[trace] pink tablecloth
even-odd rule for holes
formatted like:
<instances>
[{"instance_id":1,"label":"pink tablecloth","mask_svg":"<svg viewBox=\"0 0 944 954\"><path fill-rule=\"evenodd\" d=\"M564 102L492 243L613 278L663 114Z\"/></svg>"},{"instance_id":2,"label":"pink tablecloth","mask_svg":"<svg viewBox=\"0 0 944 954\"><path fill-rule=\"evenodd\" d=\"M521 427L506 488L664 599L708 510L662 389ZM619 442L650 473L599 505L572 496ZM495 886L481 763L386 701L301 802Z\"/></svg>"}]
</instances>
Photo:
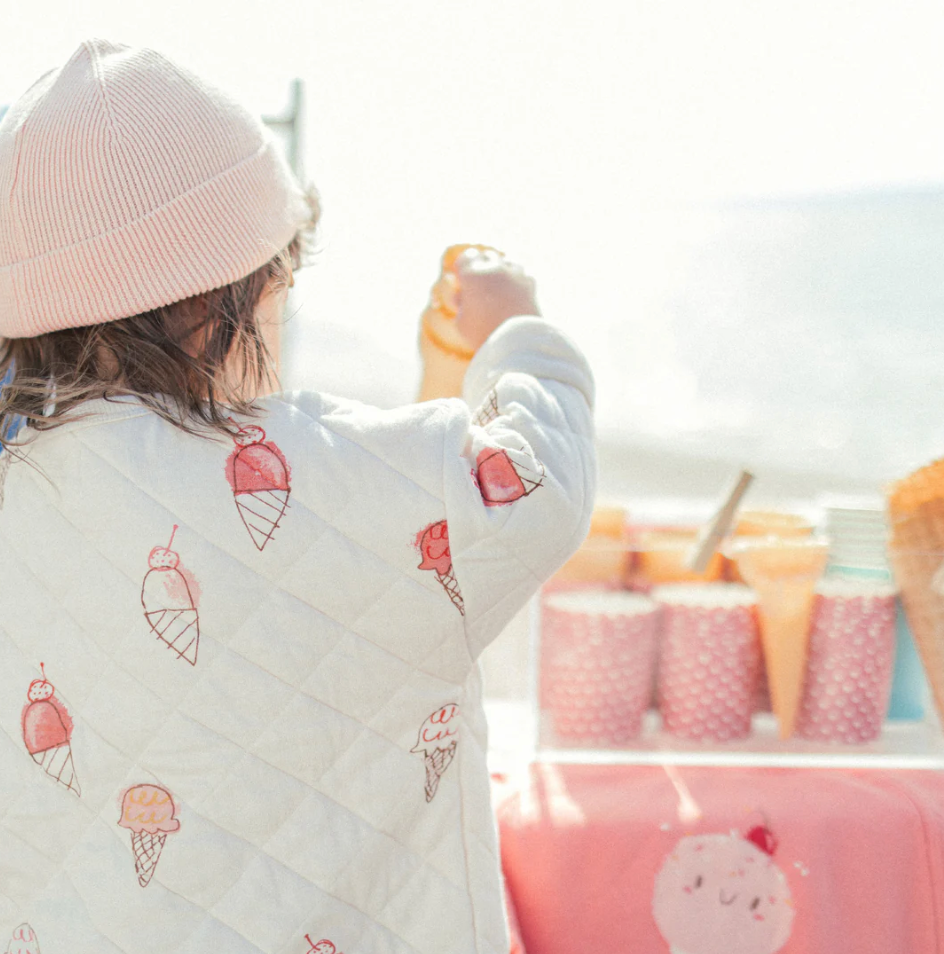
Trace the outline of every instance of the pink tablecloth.
<instances>
[{"instance_id":1,"label":"pink tablecloth","mask_svg":"<svg viewBox=\"0 0 944 954\"><path fill-rule=\"evenodd\" d=\"M587 766L538 763L517 778L495 782L505 875L527 954L771 954L778 950L786 954L944 954L944 773L797 769L681 768L671 777L663 768L639 766Z\"/></svg>"}]
</instances>

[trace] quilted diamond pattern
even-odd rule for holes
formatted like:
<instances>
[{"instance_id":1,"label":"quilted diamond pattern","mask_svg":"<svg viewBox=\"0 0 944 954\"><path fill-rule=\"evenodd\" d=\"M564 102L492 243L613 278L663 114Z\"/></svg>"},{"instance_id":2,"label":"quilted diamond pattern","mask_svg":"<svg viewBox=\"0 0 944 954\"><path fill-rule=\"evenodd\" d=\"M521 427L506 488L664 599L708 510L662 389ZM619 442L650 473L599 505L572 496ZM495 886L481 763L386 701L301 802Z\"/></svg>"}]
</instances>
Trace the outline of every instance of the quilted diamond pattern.
<instances>
[{"instance_id":1,"label":"quilted diamond pattern","mask_svg":"<svg viewBox=\"0 0 944 954\"><path fill-rule=\"evenodd\" d=\"M493 395L493 411L474 426L463 401L438 402L387 411L307 393L265 401L265 436L288 464L287 509L261 551L244 524L225 467L232 443L188 437L132 402L92 402L89 417L45 434L31 447L31 462L10 465L0 524L0 946L7 930L28 921L45 950L84 954L307 953L313 940L329 937L344 954L505 954L507 949L494 821L490 812L485 758L487 739L476 656L585 533L593 482L588 396L593 387L582 359L558 333L516 318L483 349L469 376ZM193 614L200 632L197 659L183 660L155 635L146 613ZM28 717L36 744L70 745L81 795L54 780L27 752L23 729ZM499 472L514 485L513 462L533 476L528 494L485 500L480 482ZM156 847L152 876L138 881L134 849L140 827ZM476 475L480 453L504 449L510 463ZM46 708L31 709L27 689L46 678ZM424 532L441 523L436 553L418 551ZM529 375L525 338L545 381ZM465 616L443 586L447 578L458 587ZM427 789L430 765L439 783Z\"/></svg>"}]
</instances>

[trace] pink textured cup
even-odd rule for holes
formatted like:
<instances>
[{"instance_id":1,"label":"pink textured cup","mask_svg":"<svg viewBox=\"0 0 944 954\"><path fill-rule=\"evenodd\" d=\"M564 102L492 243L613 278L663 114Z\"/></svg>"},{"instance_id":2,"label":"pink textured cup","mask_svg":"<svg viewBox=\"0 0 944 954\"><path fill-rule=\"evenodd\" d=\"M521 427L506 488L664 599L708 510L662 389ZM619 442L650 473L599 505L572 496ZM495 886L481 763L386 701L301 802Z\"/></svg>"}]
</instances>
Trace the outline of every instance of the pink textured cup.
<instances>
[{"instance_id":1,"label":"pink textured cup","mask_svg":"<svg viewBox=\"0 0 944 954\"><path fill-rule=\"evenodd\" d=\"M889 582L836 577L823 579L818 588L814 607L804 692L796 730L800 737L811 740L856 744L872 741L880 735L890 697L895 645L895 587Z\"/></svg>"},{"instance_id":2,"label":"pink textured cup","mask_svg":"<svg viewBox=\"0 0 944 954\"><path fill-rule=\"evenodd\" d=\"M658 608L649 598L628 592L583 589L549 594L543 600L539 672L539 704L541 712L541 743L550 746L600 748L621 748L639 735L651 697L655 663Z\"/></svg>"},{"instance_id":3,"label":"pink textured cup","mask_svg":"<svg viewBox=\"0 0 944 954\"><path fill-rule=\"evenodd\" d=\"M756 703L761 666L761 651L756 618L756 595L742 584L664 585L653 590L652 597L662 606L662 626L658 682L658 699L664 729L674 735L692 740L724 742L747 737L751 730L751 719Z\"/></svg>"}]
</instances>

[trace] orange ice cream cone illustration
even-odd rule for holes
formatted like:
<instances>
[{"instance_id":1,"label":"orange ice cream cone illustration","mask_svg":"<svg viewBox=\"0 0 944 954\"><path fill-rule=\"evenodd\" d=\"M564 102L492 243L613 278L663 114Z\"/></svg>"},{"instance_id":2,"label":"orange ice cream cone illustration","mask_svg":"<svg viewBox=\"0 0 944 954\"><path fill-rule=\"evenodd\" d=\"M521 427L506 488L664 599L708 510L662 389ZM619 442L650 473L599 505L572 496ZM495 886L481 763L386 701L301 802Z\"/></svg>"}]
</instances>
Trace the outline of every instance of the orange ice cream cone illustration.
<instances>
[{"instance_id":1,"label":"orange ice cream cone illustration","mask_svg":"<svg viewBox=\"0 0 944 954\"><path fill-rule=\"evenodd\" d=\"M826 567L829 545L817 539L766 537L742 539L732 547L740 574L757 594L761 639L773 710L778 719L781 738L787 738L793 733L802 697L816 584Z\"/></svg>"},{"instance_id":2,"label":"orange ice cream cone illustration","mask_svg":"<svg viewBox=\"0 0 944 954\"><path fill-rule=\"evenodd\" d=\"M232 489L238 512L255 546L261 552L272 538L289 506L290 489L290 469L277 445L267 440L264 429L254 425L241 426L234 438L237 446L227 460L226 475Z\"/></svg>"},{"instance_id":3,"label":"orange ice cream cone illustration","mask_svg":"<svg viewBox=\"0 0 944 954\"><path fill-rule=\"evenodd\" d=\"M424 368L419 400L424 401L442 397L461 396L464 377L474 352L456 328L458 281L455 264L462 253L473 248L482 251L497 251L485 245L460 244L451 246L444 253L441 263L441 274L431 291L430 300L420 320L420 350Z\"/></svg>"},{"instance_id":4,"label":"orange ice cream cone illustration","mask_svg":"<svg viewBox=\"0 0 944 954\"><path fill-rule=\"evenodd\" d=\"M11 938L6 950L6 954L41 954L36 934L28 923L23 923L14 930Z\"/></svg>"},{"instance_id":5,"label":"orange ice cream cone illustration","mask_svg":"<svg viewBox=\"0 0 944 954\"><path fill-rule=\"evenodd\" d=\"M431 801L438 790L440 779L455 757L458 741L458 723L459 707L454 704L449 704L437 710L428 717L420 728L416 745L411 750L412 754L423 754L426 772L425 793L427 803Z\"/></svg>"},{"instance_id":6,"label":"orange ice cream cone illustration","mask_svg":"<svg viewBox=\"0 0 944 954\"><path fill-rule=\"evenodd\" d=\"M22 726L25 745L32 758L54 780L79 796L81 791L74 767L71 745L73 723L63 703L55 697L55 689L45 678L44 665L40 663L44 678L32 681L28 690L28 705L23 709Z\"/></svg>"},{"instance_id":7,"label":"orange ice cream cone illustration","mask_svg":"<svg viewBox=\"0 0 944 954\"><path fill-rule=\"evenodd\" d=\"M449 543L447 522L443 520L429 526L421 533L418 543L422 558L418 568L422 570L434 570L441 584L458 610L464 615L464 602L453 569Z\"/></svg>"},{"instance_id":8,"label":"orange ice cream cone illustration","mask_svg":"<svg viewBox=\"0 0 944 954\"><path fill-rule=\"evenodd\" d=\"M128 789L124 794L119 826L131 831L132 847L135 859L135 868L140 886L146 888L153 876L168 834L178 831L181 823L176 819L173 798L167 790L159 786L148 784L140 784Z\"/></svg>"},{"instance_id":9,"label":"orange ice cream cone illustration","mask_svg":"<svg viewBox=\"0 0 944 954\"><path fill-rule=\"evenodd\" d=\"M181 572L179 554L169 548L178 528L175 524L167 548L155 547L148 556L149 570L144 579L141 597L146 619L153 632L180 657L192 665L196 665L199 642L199 617L194 597L186 576Z\"/></svg>"},{"instance_id":10,"label":"orange ice cream cone illustration","mask_svg":"<svg viewBox=\"0 0 944 954\"><path fill-rule=\"evenodd\" d=\"M888 494L888 519L890 531L888 554L907 620L915 640L940 718L944 721L944 593L941 588L944 563L944 460L938 460L924 467L893 485Z\"/></svg>"}]
</instances>

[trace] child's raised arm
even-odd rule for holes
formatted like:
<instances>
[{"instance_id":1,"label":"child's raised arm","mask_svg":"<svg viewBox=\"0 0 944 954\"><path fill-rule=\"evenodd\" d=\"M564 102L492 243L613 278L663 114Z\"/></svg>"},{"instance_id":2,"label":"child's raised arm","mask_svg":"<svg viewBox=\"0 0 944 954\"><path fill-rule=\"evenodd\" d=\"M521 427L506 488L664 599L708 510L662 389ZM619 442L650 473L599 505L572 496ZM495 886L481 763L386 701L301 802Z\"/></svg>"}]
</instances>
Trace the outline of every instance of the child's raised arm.
<instances>
[{"instance_id":1,"label":"child's raised arm","mask_svg":"<svg viewBox=\"0 0 944 954\"><path fill-rule=\"evenodd\" d=\"M446 473L453 472L456 479L446 479L449 539L455 573L465 601L466 624L473 655L477 655L548 577L567 560L586 535L594 498L596 469L592 427L593 377L585 358L565 334L538 317L533 281L519 267L481 253L462 264L458 321L464 336L480 346L466 376L464 396L471 410L463 431L447 438Z\"/></svg>"}]
</instances>

